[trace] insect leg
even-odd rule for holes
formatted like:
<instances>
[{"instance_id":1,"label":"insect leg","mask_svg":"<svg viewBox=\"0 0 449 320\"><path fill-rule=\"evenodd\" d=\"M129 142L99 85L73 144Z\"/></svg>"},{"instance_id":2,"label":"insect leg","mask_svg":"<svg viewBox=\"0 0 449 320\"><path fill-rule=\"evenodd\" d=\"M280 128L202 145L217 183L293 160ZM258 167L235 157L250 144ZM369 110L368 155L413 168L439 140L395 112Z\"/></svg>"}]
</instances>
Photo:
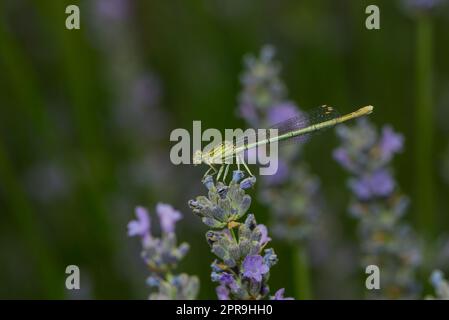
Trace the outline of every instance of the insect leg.
<instances>
[{"instance_id":1,"label":"insect leg","mask_svg":"<svg viewBox=\"0 0 449 320\"><path fill-rule=\"evenodd\" d=\"M209 168L206 172L203 177L207 176L212 169L213 168Z\"/></svg>"},{"instance_id":2,"label":"insect leg","mask_svg":"<svg viewBox=\"0 0 449 320\"><path fill-rule=\"evenodd\" d=\"M212 176L216 174L217 172L217 171L212 164L209 164L209 168L210 167L206 172L203 177L203 179L208 175L211 170L215 171L214 172L213 171Z\"/></svg>"},{"instance_id":3,"label":"insect leg","mask_svg":"<svg viewBox=\"0 0 449 320\"><path fill-rule=\"evenodd\" d=\"M223 181L224 183L227 176L229 170L230 164L227 164L225 170L223 177Z\"/></svg>"},{"instance_id":4,"label":"insect leg","mask_svg":"<svg viewBox=\"0 0 449 320\"><path fill-rule=\"evenodd\" d=\"M242 157L241 159L239 155L238 157L240 158L240 160L249 174L251 175L249 176L253 176L253 175L249 168Z\"/></svg>"},{"instance_id":5,"label":"insect leg","mask_svg":"<svg viewBox=\"0 0 449 320\"><path fill-rule=\"evenodd\" d=\"M223 173L224 165L221 165L219 170L217 176L216 180L218 181L222 173Z\"/></svg>"}]
</instances>

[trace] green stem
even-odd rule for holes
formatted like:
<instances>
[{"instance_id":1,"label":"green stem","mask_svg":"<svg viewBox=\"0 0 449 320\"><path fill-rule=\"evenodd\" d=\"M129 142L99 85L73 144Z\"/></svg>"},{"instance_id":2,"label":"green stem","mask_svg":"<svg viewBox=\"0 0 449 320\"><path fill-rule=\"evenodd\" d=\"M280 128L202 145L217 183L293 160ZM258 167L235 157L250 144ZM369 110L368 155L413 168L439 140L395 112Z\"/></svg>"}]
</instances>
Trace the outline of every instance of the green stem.
<instances>
[{"instance_id":1,"label":"green stem","mask_svg":"<svg viewBox=\"0 0 449 320\"><path fill-rule=\"evenodd\" d=\"M416 176L415 187L415 207L417 220L418 224L424 233L428 235L432 233L435 225L434 189L433 176L433 163L432 159L433 153L433 121L432 76L433 62L433 32L431 16L426 15L422 15L417 18L416 51L416 97L415 120L415 134L416 138L415 151L415 172Z\"/></svg>"},{"instance_id":2,"label":"green stem","mask_svg":"<svg viewBox=\"0 0 449 320\"><path fill-rule=\"evenodd\" d=\"M312 299L312 292L310 280L310 275L309 264L307 254L303 248L294 245L292 249L293 253L293 263L295 287L295 299L306 300Z\"/></svg>"}]
</instances>

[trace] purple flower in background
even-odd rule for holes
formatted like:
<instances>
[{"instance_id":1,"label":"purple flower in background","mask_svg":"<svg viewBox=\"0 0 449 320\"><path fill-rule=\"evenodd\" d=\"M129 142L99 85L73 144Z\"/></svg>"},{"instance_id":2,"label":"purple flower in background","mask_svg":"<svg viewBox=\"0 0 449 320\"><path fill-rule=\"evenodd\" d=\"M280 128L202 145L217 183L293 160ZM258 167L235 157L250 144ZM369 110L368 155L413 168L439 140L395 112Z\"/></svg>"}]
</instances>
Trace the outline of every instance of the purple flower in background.
<instances>
[{"instance_id":1,"label":"purple flower in background","mask_svg":"<svg viewBox=\"0 0 449 320\"><path fill-rule=\"evenodd\" d=\"M268 231L266 226L262 224L259 224L258 227L261 233L260 245L262 246L272 240L270 239L272 238L268 237Z\"/></svg>"},{"instance_id":2,"label":"purple flower in background","mask_svg":"<svg viewBox=\"0 0 449 320\"><path fill-rule=\"evenodd\" d=\"M403 145L404 140L402 135L394 132L391 126L386 126L382 129L382 133L379 145L382 154L382 158L386 161L389 161L395 153L402 151Z\"/></svg>"},{"instance_id":3,"label":"purple flower in background","mask_svg":"<svg viewBox=\"0 0 449 320\"><path fill-rule=\"evenodd\" d=\"M342 147L338 147L340 148L336 148L333 152L333 158L342 166L346 169L352 171L352 163L351 159L348 154L348 152Z\"/></svg>"},{"instance_id":4,"label":"purple flower in background","mask_svg":"<svg viewBox=\"0 0 449 320\"><path fill-rule=\"evenodd\" d=\"M129 5L128 1L124 0L97 0L95 4L96 4L96 10L100 16L110 20L117 21L121 21L127 16L129 8L128 5Z\"/></svg>"},{"instance_id":5,"label":"purple flower in background","mask_svg":"<svg viewBox=\"0 0 449 320\"><path fill-rule=\"evenodd\" d=\"M259 120L256 110L254 106L248 103L244 103L246 104L241 104L240 108L240 112L241 116L247 120L251 125L256 126Z\"/></svg>"},{"instance_id":6,"label":"purple flower in background","mask_svg":"<svg viewBox=\"0 0 449 320\"><path fill-rule=\"evenodd\" d=\"M274 186L279 185L286 181L288 179L290 170L287 164L284 160L280 159L278 159L278 167L276 173L272 175L265 176L265 182L270 186Z\"/></svg>"},{"instance_id":7,"label":"purple flower in background","mask_svg":"<svg viewBox=\"0 0 449 320\"><path fill-rule=\"evenodd\" d=\"M157 214L158 214L161 226L163 232L168 233L173 233L175 229L175 225L177 221L179 221L182 217L180 212L174 209L171 205L160 203L158 203L156 207Z\"/></svg>"},{"instance_id":8,"label":"purple flower in background","mask_svg":"<svg viewBox=\"0 0 449 320\"><path fill-rule=\"evenodd\" d=\"M420 288L416 278L417 267L421 264L421 252L417 240L410 227L399 220L404 213L408 203L408 198L397 191L395 180L391 173L391 160L396 153L402 150L404 142L402 135L395 133L390 126L385 126L380 133L367 119L361 119L353 126L339 126L336 131L341 143L340 147L334 150L334 159L353 176L349 180L348 185L354 195L349 207L349 212L358 219L358 226L360 238L362 269L371 264L379 266L383 271L381 279L381 289L368 295L378 298L405 299L417 298Z\"/></svg>"},{"instance_id":9,"label":"purple flower in background","mask_svg":"<svg viewBox=\"0 0 449 320\"><path fill-rule=\"evenodd\" d=\"M133 220L128 223L128 235L131 236L135 236L137 235L143 238L146 238L150 236L150 218L148 212L145 208L138 206L135 210L135 215L136 213L137 220Z\"/></svg>"},{"instance_id":10,"label":"purple flower in background","mask_svg":"<svg viewBox=\"0 0 449 320\"><path fill-rule=\"evenodd\" d=\"M190 246L186 243L182 243L178 246L175 232L163 232L160 237L150 236L150 218L147 210L142 207L137 207L135 211L137 219L128 223L128 236L138 235L142 237L142 250L141 255L151 273L147 280L147 284L151 287L157 288L157 291L152 293L149 298L153 300L183 300L196 298L199 290L199 279L195 276L190 276L184 273L178 274L173 273L175 268L188 252ZM172 217L172 225L174 224L173 219L173 214L178 221L181 214L168 205L158 203L157 210L160 219L165 212L170 212Z\"/></svg>"},{"instance_id":11,"label":"purple flower in background","mask_svg":"<svg viewBox=\"0 0 449 320\"><path fill-rule=\"evenodd\" d=\"M283 102L283 103L276 105L271 108L268 109L267 114L267 119L269 123L269 125L274 125L291 118L296 117L300 115L300 113L297 107L294 103L290 102Z\"/></svg>"},{"instance_id":12,"label":"purple flower in background","mask_svg":"<svg viewBox=\"0 0 449 320\"><path fill-rule=\"evenodd\" d=\"M374 197L384 197L390 195L393 191L395 186L395 182L392 178L390 173L385 170L380 170L371 174L367 174L358 179L354 179L350 180L350 186L351 190L355 193L358 198L362 200L367 200Z\"/></svg>"},{"instance_id":13,"label":"purple flower in background","mask_svg":"<svg viewBox=\"0 0 449 320\"><path fill-rule=\"evenodd\" d=\"M289 297L284 297L284 294L285 290L286 289L282 288L277 291L276 292L274 296L271 300L294 300L293 298Z\"/></svg>"},{"instance_id":14,"label":"purple flower in background","mask_svg":"<svg viewBox=\"0 0 449 320\"><path fill-rule=\"evenodd\" d=\"M245 88L242 92L239 99L239 103L240 115L253 126L260 125L259 112L280 104L284 102L285 90L284 83L279 79L280 66L273 62L274 48L270 46L266 46L262 48L259 59L253 56L246 57L245 64L247 71L241 77L241 81Z\"/></svg>"},{"instance_id":15,"label":"purple flower in background","mask_svg":"<svg viewBox=\"0 0 449 320\"><path fill-rule=\"evenodd\" d=\"M268 266L266 266L263 262L263 257L259 255L250 255L252 256L247 256L243 262L243 276L253 280L257 282L261 282L262 280L262 276L268 272L269 270Z\"/></svg>"}]
</instances>

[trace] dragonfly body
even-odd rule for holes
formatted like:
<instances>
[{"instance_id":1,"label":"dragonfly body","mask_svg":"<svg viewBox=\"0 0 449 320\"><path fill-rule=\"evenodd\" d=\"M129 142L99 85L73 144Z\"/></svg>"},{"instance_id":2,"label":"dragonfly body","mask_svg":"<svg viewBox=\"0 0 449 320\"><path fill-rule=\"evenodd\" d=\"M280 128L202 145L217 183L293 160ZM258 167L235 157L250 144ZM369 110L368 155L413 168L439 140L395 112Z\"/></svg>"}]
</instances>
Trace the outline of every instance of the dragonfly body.
<instances>
[{"instance_id":1,"label":"dragonfly body","mask_svg":"<svg viewBox=\"0 0 449 320\"><path fill-rule=\"evenodd\" d=\"M331 119L314 123L313 122L303 126L297 125L297 128L287 128L288 130L278 135L271 136L267 138L256 141L257 139L250 142L243 140L239 143L234 143L230 141L225 141L221 144L216 146L208 151L196 150L193 160L194 164L199 164L203 163L208 165L216 172L213 164L221 165L217 179L219 178L220 174L223 169L223 165L226 164L225 177L229 168L229 164L235 159L238 167L242 163L250 174L249 168L246 165L241 156L242 152L261 146L290 139L296 137L304 136L329 127L332 127L340 123L366 115L370 114L373 110L373 106L365 106L355 111L342 116L335 117ZM331 107L327 106L321 106L319 111L321 116L333 115L335 110Z\"/></svg>"}]
</instances>

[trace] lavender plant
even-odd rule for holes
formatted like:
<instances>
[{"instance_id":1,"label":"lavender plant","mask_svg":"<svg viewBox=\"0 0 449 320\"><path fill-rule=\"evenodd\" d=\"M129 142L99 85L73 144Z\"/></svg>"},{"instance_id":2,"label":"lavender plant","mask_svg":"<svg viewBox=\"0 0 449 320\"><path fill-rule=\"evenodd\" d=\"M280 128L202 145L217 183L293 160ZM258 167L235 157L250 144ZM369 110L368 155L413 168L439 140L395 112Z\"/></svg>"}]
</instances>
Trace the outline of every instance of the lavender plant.
<instances>
[{"instance_id":1,"label":"lavender plant","mask_svg":"<svg viewBox=\"0 0 449 320\"><path fill-rule=\"evenodd\" d=\"M206 238L212 252L217 257L211 265L212 270L211 279L219 284L216 290L217 295L220 300L259 300L268 298L278 300L292 299L283 297L284 289L280 289L271 297L268 284L270 269L279 261L272 248L265 248L270 240L267 229L263 224L257 224L254 214L248 214L242 223L251 203L251 197L244 192L256 183L256 177L245 177L243 171L235 170L230 182L227 186L222 182L214 181L213 177L209 175L204 178L203 182L208 191L208 196L199 196L194 200L190 200L189 204L194 214L201 218L204 224L213 229L206 233Z\"/></svg>"},{"instance_id":2,"label":"lavender plant","mask_svg":"<svg viewBox=\"0 0 449 320\"><path fill-rule=\"evenodd\" d=\"M343 126L337 127L337 134L341 142L341 146L334 150L334 157L339 164L353 176L348 181L348 185L353 195L349 210L352 215L358 219L361 245L362 266L377 265L381 271L381 281L380 290L375 290L370 296L380 298L417 298L421 289L416 280L416 271L421 262L421 258L419 246L410 226L400 221L406 212L409 201L407 197L400 192L396 182L393 177L390 163L394 155L403 149L403 137L388 126L384 126L380 134L366 119L361 119L353 127Z\"/></svg>"},{"instance_id":3,"label":"lavender plant","mask_svg":"<svg viewBox=\"0 0 449 320\"><path fill-rule=\"evenodd\" d=\"M150 294L149 299L154 300L191 300L196 298L199 288L199 279L195 276L190 276L184 273L178 274L174 274L173 272L177 265L185 256L189 249L188 243L183 243L178 246L175 231L175 223L182 218L181 213L168 204L159 203L156 207L156 211L159 218L162 233L160 238L154 237L151 233L151 224L150 217L147 210L142 207L137 207L135 211L137 219L128 223L128 236L140 236L142 244L142 257L149 269L151 273L147 280L147 284L151 287L156 289L156 292Z\"/></svg>"},{"instance_id":4,"label":"lavender plant","mask_svg":"<svg viewBox=\"0 0 449 320\"><path fill-rule=\"evenodd\" d=\"M430 278L430 281L434 288L435 292L435 296L431 296L427 297L428 299L449 300L449 282L444 278L444 274L439 270L434 270Z\"/></svg>"}]
</instances>

